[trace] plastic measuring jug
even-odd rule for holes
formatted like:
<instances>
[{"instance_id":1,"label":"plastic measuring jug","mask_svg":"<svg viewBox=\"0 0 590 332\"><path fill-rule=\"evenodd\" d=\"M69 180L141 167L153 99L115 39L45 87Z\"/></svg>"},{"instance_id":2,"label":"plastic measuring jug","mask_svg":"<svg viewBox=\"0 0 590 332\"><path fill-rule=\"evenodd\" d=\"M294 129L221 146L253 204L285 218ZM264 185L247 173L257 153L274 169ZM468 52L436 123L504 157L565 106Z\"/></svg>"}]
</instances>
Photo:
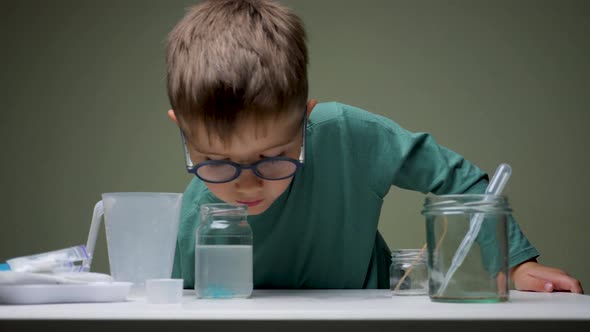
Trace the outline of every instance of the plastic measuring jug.
<instances>
[{"instance_id":1,"label":"plastic measuring jug","mask_svg":"<svg viewBox=\"0 0 590 332\"><path fill-rule=\"evenodd\" d=\"M151 279L170 278L175 250L175 243L178 231L180 208L183 194L177 193L122 192L118 193L102 193L102 199L95 205L86 247L89 254L92 258L101 221L104 218L110 271L114 281L125 281L134 282L134 289L143 288L146 280ZM91 258L87 263L86 269L90 270Z\"/></svg>"}]
</instances>

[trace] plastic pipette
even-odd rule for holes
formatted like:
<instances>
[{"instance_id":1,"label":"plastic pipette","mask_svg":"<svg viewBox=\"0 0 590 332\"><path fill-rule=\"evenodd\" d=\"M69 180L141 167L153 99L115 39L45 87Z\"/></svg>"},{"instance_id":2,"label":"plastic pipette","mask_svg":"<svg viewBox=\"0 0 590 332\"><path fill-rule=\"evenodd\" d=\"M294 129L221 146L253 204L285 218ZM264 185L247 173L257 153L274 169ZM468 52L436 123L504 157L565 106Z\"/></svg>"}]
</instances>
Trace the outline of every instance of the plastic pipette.
<instances>
[{"instance_id":1,"label":"plastic pipette","mask_svg":"<svg viewBox=\"0 0 590 332\"><path fill-rule=\"evenodd\" d=\"M446 274L442 284L438 289L437 295L441 295L445 290L450 280L458 268L463 262L481 228L483 221L483 214L478 212L470 221L470 227L458 248L451 262L451 266ZM503 163L498 166L495 173L487 187L484 193L486 195L500 195L502 192L512 172L511 168L507 163Z\"/></svg>"}]
</instances>

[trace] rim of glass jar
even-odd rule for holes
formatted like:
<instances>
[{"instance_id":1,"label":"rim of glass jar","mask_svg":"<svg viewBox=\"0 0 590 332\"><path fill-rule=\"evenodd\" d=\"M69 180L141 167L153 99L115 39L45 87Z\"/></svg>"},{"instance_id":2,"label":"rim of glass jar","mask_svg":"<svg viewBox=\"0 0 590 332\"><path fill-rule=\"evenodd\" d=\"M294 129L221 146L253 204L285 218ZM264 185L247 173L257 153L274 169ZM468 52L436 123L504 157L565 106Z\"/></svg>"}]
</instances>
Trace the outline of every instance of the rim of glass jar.
<instances>
[{"instance_id":1,"label":"rim of glass jar","mask_svg":"<svg viewBox=\"0 0 590 332\"><path fill-rule=\"evenodd\" d=\"M248 205L237 203L210 203L201 205L200 210L201 214L205 214L213 216L216 216L220 214L226 214L243 216L247 215L248 210L247 209Z\"/></svg>"},{"instance_id":2,"label":"rim of glass jar","mask_svg":"<svg viewBox=\"0 0 590 332\"><path fill-rule=\"evenodd\" d=\"M422 262L426 262L427 258L427 251L422 249L391 249L391 258L392 262L395 260L399 261L420 263Z\"/></svg>"},{"instance_id":3,"label":"rim of glass jar","mask_svg":"<svg viewBox=\"0 0 590 332\"><path fill-rule=\"evenodd\" d=\"M423 208L421 212L423 215L438 214L476 213L481 213L510 214L512 210L509 205L508 197L503 194L499 195L481 194L460 194L438 195L429 194L425 198Z\"/></svg>"}]
</instances>

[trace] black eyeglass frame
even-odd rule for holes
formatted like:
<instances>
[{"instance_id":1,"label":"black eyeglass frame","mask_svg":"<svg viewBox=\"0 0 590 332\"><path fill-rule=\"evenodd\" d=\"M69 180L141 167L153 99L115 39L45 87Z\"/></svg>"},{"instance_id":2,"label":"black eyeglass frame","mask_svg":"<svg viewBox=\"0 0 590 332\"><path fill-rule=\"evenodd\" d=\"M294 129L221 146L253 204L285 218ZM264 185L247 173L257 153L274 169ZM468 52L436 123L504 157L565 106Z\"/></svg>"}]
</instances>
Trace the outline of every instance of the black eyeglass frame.
<instances>
[{"instance_id":1,"label":"black eyeglass frame","mask_svg":"<svg viewBox=\"0 0 590 332\"><path fill-rule=\"evenodd\" d=\"M196 164L192 162L187 146L184 132L180 128L180 132L183 148L186 168L187 172L193 174L203 181L210 183L225 183L230 182L238 178L244 169L251 169L256 176L265 180L273 181L286 179L294 176L298 169L304 166L305 162L306 135L307 121L308 121L307 112L305 111L303 116L302 125L302 142L300 154L298 160L287 157L280 156L264 158L251 164L241 164L226 160L209 160ZM295 165L295 169L292 174L279 178L268 178L262 175L256 168L262 163L274 161L286 161L291 162ZM201 177L198 173L198 169L203 166L212 165L224 164L222 165L229 165L235 168L236 171L230 180L216 181L212 181Z\"/></svg>"}]
</instances>

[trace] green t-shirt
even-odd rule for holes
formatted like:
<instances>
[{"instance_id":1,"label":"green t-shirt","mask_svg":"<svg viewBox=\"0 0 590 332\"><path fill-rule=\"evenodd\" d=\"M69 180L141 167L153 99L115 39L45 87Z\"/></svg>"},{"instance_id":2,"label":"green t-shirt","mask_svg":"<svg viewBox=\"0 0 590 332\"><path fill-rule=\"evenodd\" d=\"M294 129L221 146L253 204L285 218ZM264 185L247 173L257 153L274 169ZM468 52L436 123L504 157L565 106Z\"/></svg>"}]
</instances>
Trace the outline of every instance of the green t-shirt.
<instances>
[{"instance_id":1,"label":"green t-shirt","mask_svg":"<svg viewBox=\"0 0 590 332\"><path fill-rule=\"evenodd\" d=\"M392 120L348 105L333 102L317 104L308 120L305 166L297 171L292 182L285 192L263 214L247 217L253 231L254 288L319 288L328 289L389 288L389 268L391 261L389 248L377 230L383 199L393 185L405 189L434 194L483 193L488 183L487 175L460 155L436 143L432 136L425 133L413 133L402 128ZM184 278L184 288L194 288L195 258L195 234L198 223L198 211L201 204L220 202L206 187L202 181L195 177L184 193L173 272L174 278ZM509 265L513 266L538 254L511 217L509 225Z\"/></svg>"}]
</instances>

